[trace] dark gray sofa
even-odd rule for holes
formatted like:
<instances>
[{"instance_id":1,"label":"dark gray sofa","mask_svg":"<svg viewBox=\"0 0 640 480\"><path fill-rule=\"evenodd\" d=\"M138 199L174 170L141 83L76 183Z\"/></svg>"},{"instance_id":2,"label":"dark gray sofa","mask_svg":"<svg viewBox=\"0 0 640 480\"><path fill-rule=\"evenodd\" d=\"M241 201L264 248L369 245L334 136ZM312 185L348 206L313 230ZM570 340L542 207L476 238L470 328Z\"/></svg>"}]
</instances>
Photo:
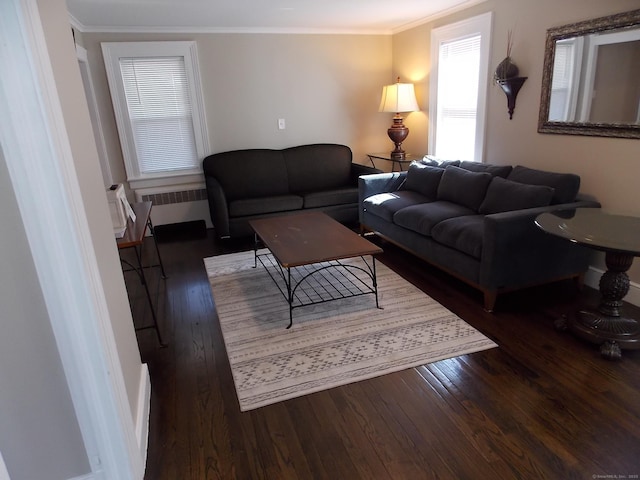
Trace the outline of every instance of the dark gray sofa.
<instances>
[{"instance_id":1,"label":"dark gray sofa","mask_svg":"<svg viewBox=\"0 0 640 480\"><path fill-rule=\"evenodd\" d=\"M541 212L582 207L600 207L596 201L578 198L580 179L577 175L547 172L520 166L502 166L468 162L440 162L426 161L412 163L407 172L386 173L361 177L359 183L361 229L371 231L484 292L484 309L492 311L499 293L573 277L581 283L590 262L591 250L545 233L535 225L534 220Z\"/></svg>"},{"instance_id":2,"label":"dark gray sofa","mask_svg":"<svg viewBox=\"0 0 640 480\"><path fill-rule=\"evenodd\" d=\"M211 218L217 238L239 237L253 234L248 221L256 218L287 214L300 211L322 211L340 222L358 224L358 176L381 171L367 166L352 163L352 151L348 146L336 144L313 144L293 147L281 150L265 149L253 149L230 151L211 155L202 160Z\"/></svg>"}]
</instances>

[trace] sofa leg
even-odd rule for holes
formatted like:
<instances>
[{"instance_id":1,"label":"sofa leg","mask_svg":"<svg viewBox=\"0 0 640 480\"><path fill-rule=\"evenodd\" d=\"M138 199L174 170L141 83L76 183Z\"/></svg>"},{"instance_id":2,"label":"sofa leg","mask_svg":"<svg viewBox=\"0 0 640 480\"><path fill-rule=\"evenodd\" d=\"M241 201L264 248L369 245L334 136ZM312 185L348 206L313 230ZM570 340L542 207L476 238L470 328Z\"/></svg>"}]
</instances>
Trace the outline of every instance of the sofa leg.
<instances>
[{"instance_id":1,"label":"sofa leg","mask_svg":"<svg viewBox=\"0 0 640 480\"><path fill-rule=\"evenodd\" d=\"M360 235L360 236L364 237L367 234L371 232L372 231L365 226L361 224L359 225Z\"/></svg>"},{"instance_id":2,"label":"sofa leg","mask_svg":"<svg viewBox=\"0 0 640 480\"><path fill-rule=\"evenodd\" d=\"M484 294L484 310L490 313L493 312L495 304L497 297L497 292L493 291L485 291Z\"/></svg>"}]
</instances>

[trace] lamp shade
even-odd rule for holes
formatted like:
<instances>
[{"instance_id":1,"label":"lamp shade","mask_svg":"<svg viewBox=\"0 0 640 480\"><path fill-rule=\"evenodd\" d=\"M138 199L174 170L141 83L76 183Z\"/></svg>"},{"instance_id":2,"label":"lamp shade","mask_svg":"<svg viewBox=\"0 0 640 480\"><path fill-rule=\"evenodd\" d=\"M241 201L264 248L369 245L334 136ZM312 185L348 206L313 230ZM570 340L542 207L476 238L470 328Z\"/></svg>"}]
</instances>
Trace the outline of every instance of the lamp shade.
<instances>
[{"instance_id":1,"label":"lamp shade","mask_svg":"<svg viewBox=\"0 0 640 480\"><path fill-rule=\"evenodd\" d=\"M415 96L414 85L407 83L397 83L384 86L380 103L379 112L390 112L397 113L418 111L419 109Z\"/></svg>"}]
</instances>

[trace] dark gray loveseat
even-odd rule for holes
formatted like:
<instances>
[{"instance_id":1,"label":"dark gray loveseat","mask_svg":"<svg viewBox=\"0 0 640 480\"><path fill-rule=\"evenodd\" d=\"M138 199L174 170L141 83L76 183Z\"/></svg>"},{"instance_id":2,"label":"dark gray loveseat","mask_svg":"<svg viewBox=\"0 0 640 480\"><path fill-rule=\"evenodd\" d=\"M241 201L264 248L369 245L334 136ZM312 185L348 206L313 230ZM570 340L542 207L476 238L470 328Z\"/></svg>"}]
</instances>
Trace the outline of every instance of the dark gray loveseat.
<instances>
[{"instance_id":1,"label":"dark gray loveseat","mask_svg":"<svg viewBox=\"0 0 640 480\"><path fill-rule=\"evenodd\" d=\"M280 215L301 211L322 211L344 224L358 224L358 176L381 171L370 167L352 163L352 152L348 146L336 144L312 144L293 147L281 150L265 149L253 149L230 151L211 155L202 160L211 218L217 238L224 238L244 236L253 233L247 221L260 217Z\"/></svg>"},{"instance_id":2,"label":"dark gray loveseat","mask_svg":"<svg viewBox=\"0 0 640 480\"><path fill-rule=\"evenodd\" d=\"M414 162L406 172L371 175L360 178L360 222L363 229L372 231L482 291L486 310L493 310L497 294L503 292L567 278L575 278L581 281L588 267L591 253L588 249L545 233L534 224L536 216L545 211L583 207L599 207L598 202L577 199L580 182L578 175L547 172L519 166L513 167L482 164L474 162L450 162L434 165L429 162Z\"/></svg>"}]
</instances>

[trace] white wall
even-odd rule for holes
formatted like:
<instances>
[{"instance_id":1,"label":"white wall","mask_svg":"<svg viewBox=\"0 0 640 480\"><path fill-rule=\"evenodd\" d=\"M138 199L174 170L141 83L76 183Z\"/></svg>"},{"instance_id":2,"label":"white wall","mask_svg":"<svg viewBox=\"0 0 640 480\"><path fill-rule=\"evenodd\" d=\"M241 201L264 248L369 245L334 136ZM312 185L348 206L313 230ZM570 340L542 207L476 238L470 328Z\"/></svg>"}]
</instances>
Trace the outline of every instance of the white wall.
<instances>
[{"instance_id":1,"label":"white wall","mask_svg":"<svg viewBox=\"0 0 640 480\"><path fill-rule=\"evenodd\" d=\"M638 8L638 0L566 0L562 2L551 0L489 0L482 4L392 36L213 34L121 34L85 33L80 37L88 53L104 124L114 181L124 182L125 176L99 45L100 41L166 40L194 40L198 42L209 130L213 152L242 148L261 147L274 148L316 141L335 141L351 145L356 162L367 163L366 152L392 149L385 132L391 121L391 116L377 112L381 86L393 82L398 75L405 81L415 82L417 98L422 111L407 115L404 123L412 130L404 145L406 150L418 154L427 152L430 33L433 28L489 11L494 12L491 70L505 57L508 30L514 30L513 58L520 68L521 75L529 77L519 94L513 120L509 120L505 95L496 85L489 88L485 160L492 163L519 164L548 170L578 173L582 179L582 191L596 197L607 211L640 216L640 196L636 186L640 171L640 142L636 140L537 134L537 126L546 30L551 27ZM640 265L631 268L631 279L640 284ZM287 131L277 131L276 118L287 119ZM596 265L602 269L602 259Z\"/></svg>"},{"instance_id":2,"label":"white wall","mask_svg":"<svg viewBox=\"0 0 640 480\"><path fill-rule=\"evenodd\" d=\"M3 232L0 236L0 303L2 310L0 317L0 436L0 449L12 480L58 480L71 478L89 472L90 468L65 376L19 210L0 145L0 224Z\"/></svg>"},{"instance_id":3,"label":"white wall","mask_svg":"<svg viewBox=\"0 0 640 480\"><path fill-rule=\"evenodd\" d=\"M367 152L391 149L392 145L385 133L393 115L377 112L382 86L391 82L391 37L378 35L353 36L349 35L227 34L152 34L84 33L78 38L88 54L106 139L114 181L120 183L126 179L99 42L110 41L193 40L197 42L209 134L212 153L242 148L281 148L305 143L326 142L347 144L353 149L355 162L368 164ZM278 130L277 118L286 119L286 130Z\"/></svg>"},{"instance_id":4,"label":"white wall","mask_svg":"<svg viewBox=\"0 0 640 480\"><path fill-rule=\"evenodd\" d=\"M1 140L0 171L0 220L4 230L0 243L0 303L2 307L0 349L0 447L10 478L36 480L87 478L142 478L145 439L137 439L134 422L139 411L138 394L148 378L139 356L103 186L100 178L95 145L90 135L90 124L81 82L64 1L15 0L0 3L0 56L5 69L0 81ZM127 372L133 380L128 392L125 383ZM111 313L119 314L110 325ZM84 182L82 193L77 180Z\"/></svg>"},{"instance_id":5,"label":"white wall","mask_svg":"<svg viewBox=\"0 0 640 480\"><path fill-rule=\"evenodd\" d=\"M141 379L141 362L129 303L116 244L113 234L110 216L86 99L65 3L63 0L37 0L59 98L74 160L75 172L79 181L84 208L87 214L92 241L98 264L117 348L118 359L121 366L132 417L135 422L138 405L138 395Z\"/></svg>"}]
</instances>

